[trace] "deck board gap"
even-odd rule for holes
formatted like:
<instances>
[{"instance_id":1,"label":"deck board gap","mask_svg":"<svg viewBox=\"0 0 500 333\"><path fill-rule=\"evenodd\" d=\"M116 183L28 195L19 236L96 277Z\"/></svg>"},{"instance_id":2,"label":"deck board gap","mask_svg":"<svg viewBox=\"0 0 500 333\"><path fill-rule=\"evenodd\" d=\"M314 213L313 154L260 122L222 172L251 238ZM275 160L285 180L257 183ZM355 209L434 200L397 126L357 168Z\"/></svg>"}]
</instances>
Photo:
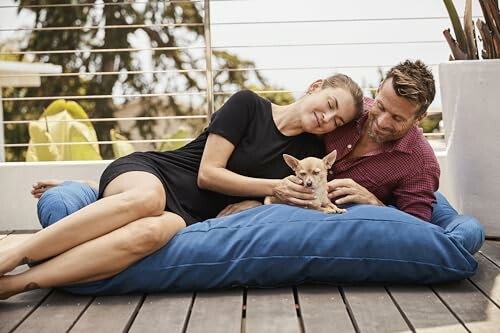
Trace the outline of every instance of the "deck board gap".
<instances>
[{"instance_id":1,"label":"deck board gap","mask_svg":"<svg viewBox=\"0 0 500 333\"><path fill-rule=\"evenodd\" d=\"M303 333L305 332L305 327L303 317L301 311L300 302L298 294L297 287L295 286L294 285L292 289L293 291L293 295L296 308L297 319L298 319L300 330Z\"/></svg>"},{"instance_id":2,"label":"deck board gap","mask_svg":"<svg viewBox=\"0 0 500 333\"><path fill-rule=\"evenodd\" d=\"M29 317L33 312L39 308L41 304L45 302L45 301L54 291L54 289L52 289L52 290L45 295L45 296L40 299L36 305L32 307L32 308L16 325L12 328L10 332L15 332L19 326L21 326Z\"/></svg>"},{"instance_id":3,"label":"deck board gap","mask_svg":"<svg viewBox=\"0 0 500 333\"><path fill-rule=\"evenodd\" d=\"M429 286L429 287L431 290L438 298L448 310L458 321L464 328L467 332L472 333L461 318L455 313L449 305L439 294L435 289L433 286Z\"/></svg>"},{"instance_id":4,"label":"deck board gap","mask_svg":"<svg viewBox=\"0 0 500 333\"><path fill-rule=\"evenodd\" d=\"M240 333L246 333L246 318L247 300L247 296L248 288L243 288L242 293L242 313L241 322Z\"/></svg>"},{"instance_id":5,"label":"deck board gap","mask_svg":"<svg viewBox=\"0 0 500 333\"><path fill-rule=\"evenodd\" d=\"M390 291L387 287L388 286L384 286L384 288L386 292L397 309L401 315L411 331L411 332L416 333L416 330L414 326L411 322L408 317L404 312L400 305L397 302Z\"/></svg>"},{"instance_id":6,"label":"deck board gap","mask_svg":"<svg viewBox=\"0 0 500 333\"><path fill-rule=\"evenodd\" d=\"M498 308L500 309L500 305L494 300L479 286L471 279L469 277L467 280L482 294L492 303Z\"/></svg>"},{"instance_id":7,"label":"deck board gap","mask_svg":"<svg viewBox=\"0 0 500 333\"><path fill-rule=\"evenodd\" d=\"M340 286L337 287L347 311L352 324L356 333L360 333L360 330L355 318L354 314L350 305L345 295L345 293L342 287Z\"/></svg>"},{"instance_id":8,"label":"deck board gap","mask_svg":"<svg viewBox=\"0 0 500 333\"><path fill-rule=\"evenodd\" d=\"M123 331L124 332L129 332L130 329L138 314L144 303L147 296L146 294L142 294L142 295L133 312L127 322Z\"/></svg>"},{"instance_id":9,"label":"deck board gap","mask_svg":"<svg viewBox=\"0 0 500 333\"><path fill-rule=\"evenodd\" d=\"M188 309L182 330L182 333L186 333L189 323L190 318L192 313L193 308L197 293L195 292L194 292L191 299L191 302Z\"/></svg>"},{"instance_id":10,"label":"deck board gap","mask_svg":"<svg viewBox=\"0 0 500 333\"><path fill-rule=\"evenodd\" d=\"M499 269L500 269L500 267L498 263L493 259L488 256L488 255L483 252L479 251L479 254L489 261L490 262L496 267Z\"/></svg>"},{"instance_id":11,"label":"deck board gap","mask_svg":"<svg viewBox=\"0 0 500 333\"><path fill-rule=\"evenodd\" d=\"M92 303L94 302L95 298L96 297L92 297L75 319L74 321L69 327L67 331L68 332L70 332L80 319Z\"/></svg>"}]
</instances>

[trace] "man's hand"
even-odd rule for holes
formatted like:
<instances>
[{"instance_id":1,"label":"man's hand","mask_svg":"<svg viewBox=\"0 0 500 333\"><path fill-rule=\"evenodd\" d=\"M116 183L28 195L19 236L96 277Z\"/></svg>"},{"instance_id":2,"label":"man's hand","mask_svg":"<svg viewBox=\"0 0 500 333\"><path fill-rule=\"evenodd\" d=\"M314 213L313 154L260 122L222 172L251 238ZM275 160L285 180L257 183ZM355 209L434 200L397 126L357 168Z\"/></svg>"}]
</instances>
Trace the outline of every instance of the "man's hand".
<instances>
[{"instance_id":1,"label":"man's hand","mask_svg":"<svg viewBox=\"0 0 500 333\"><path fill-rule=\"evenodd\" d=\"M354 180L348 178L346 179L335 179L329 182L328 183L328 197L331 199L338 198L333 202L336 204L347 204L351 203L366 204L385 206L379 199L365 188L354 181Z\"/></svg>"},{"instance_id":2,"label":"man's hand","mask_svg":"<svg viewBox=\"0 0 500 333\"><path fill-rule=\"evenodd\" d=\"M285 178L274 188L273 193L274 196L284 203L291 205L302 207L310 207L311 203L315 198L314 194L312 189L304 187L301 180L295 175L292 175Z\"/></svg>"},{"instance_id":3,"label":"man's hand","mask_svg":"<svg viewBox=\"0 0 500 333\"><path fill-rule=\"evenodd\" d=\"M233 214L237 212L256 207L263 204L259 201L253 200L246 200L233 204L231 204L227 206L221 211L219 213L216 217L221 217Z\"/></svg>"}]
</instances>

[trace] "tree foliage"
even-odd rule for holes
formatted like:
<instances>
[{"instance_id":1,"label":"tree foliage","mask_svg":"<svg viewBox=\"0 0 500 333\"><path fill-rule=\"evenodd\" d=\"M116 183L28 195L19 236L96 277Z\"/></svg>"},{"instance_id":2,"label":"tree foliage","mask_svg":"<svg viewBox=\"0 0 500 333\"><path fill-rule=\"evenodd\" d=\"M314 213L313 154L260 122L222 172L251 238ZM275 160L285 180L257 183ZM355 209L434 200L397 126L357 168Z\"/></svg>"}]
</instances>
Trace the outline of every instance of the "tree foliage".
<instances>
[{"instance_id":1,"label":"tree foliage","mask_svg":"<svg viewBox=\"0 0 500 333\"><path fill-rule=\"evenodd\" d=\"M24 61L47 62L62 65L64 73L83 73L79 75L65 75L54 77L42 77L42 86L37 88L5 89L3 97L44 96L71 99L66 96L83 96L76 101L88 112L90 118L112 118L118 110L131 101L140 99L138 116L206 114L205 94L207 84L204 71L205 65L204 48L182 49L174 47L203 46L205 42L203 26L198 24L203 22L203 8L201 2L184 2L150 1L135 4L116 0L89 0L71 1L75 6L49 6L64 3L59 0L15 0L19 4L18 15L34 14L34 28L69 27L65 29L30 30L19 43L20 51L43 51L39 53L24 53L18 59ZM227 71L236 68L255 68L253 61L243 60L227 51L217 51L213 53L214 79L215 92L241 89L250 85L267 87L265 80L256 70L244 71ZM53 100L19 100L4 102L5 120L37 119L43 110ZM6 126L6 143L19 143L28 141L28 126ZM110 129L115 128L125 135L129 135L114 121L93 123L100 140L110 140ZM156 122L152 120L140 120L134 126L145 139L159 137L155 130ZM164 92L196 93L194 97L181 96L139 97L140 94L160 94ZM25 150L10 149L7 153L8 160L24 160ZM112 158L111 146L100 145L101 153L104 158ZM216 94L216 105L220 105L224 96ZM174 72L175 68L192 71ZM129 48L141 48L141 51L130 51ZM145 70L149 73L130 73ZM178 26L179 23L195 25ZM61 53L46 53L50 50ZM28 6L34 4L43 6Z\"/></svg>"}]
</instances>

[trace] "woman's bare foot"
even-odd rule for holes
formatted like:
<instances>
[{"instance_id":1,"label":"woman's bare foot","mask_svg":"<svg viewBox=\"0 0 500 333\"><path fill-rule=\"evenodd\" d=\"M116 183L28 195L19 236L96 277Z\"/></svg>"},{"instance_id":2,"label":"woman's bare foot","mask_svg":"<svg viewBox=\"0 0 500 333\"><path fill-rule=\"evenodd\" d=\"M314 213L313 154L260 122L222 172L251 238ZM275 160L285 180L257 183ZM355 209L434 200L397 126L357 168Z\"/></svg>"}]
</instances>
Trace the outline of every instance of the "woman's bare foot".
<instances>
[{"instance_id":1,"label":"woman's bare foot","mask_svg":"<svg viewBox=\"0 0 500 333\"><path fill-rule=\"evenodd\" d=\"M23 258L13 253L12 249L11 251L4 251L0 252L0 277L9 272L13 270L18 266L25 264L31 263L29 259L30 258Z\"/></svg>"},{"instance_id":2,"label":"woman's bare foot","mask_svg":"<svg viewBox=\"0 0 500 333\"><path fill-rule=\"evenodd\" d=\"M32 194L34 198L39 199L42 195L43 193L52 188L60 185L65 181L63 180L44 180L34 183L32 186L31 194ZM95 189L98 189L98 183L94 181L86 180L74 180L74 181L83 183Z\"/></svg>"},{"instance_id":3,"label":"woman's bare foot","mask_svg":"<svg viewBox=\"0 0 500 333\"><path fill-rule=\"evenodd\" d=\"M49 189L59 185L64 182L61 180L43 180L35 183L32 186L31 195L32 193L33 197L39 199L43 193Z\"/></svg>"},{"instance_id":4,"label":"woman's bare foot","mask_svg":"<svg viewBox=\"0 0 500 333\"><path fill-rule=\"evenodd\" d=\"M9 275L0 277L0 300L5 300L17 294L28 291L36 289L40 289L40 287L37 283L33 282L27 283L25 286L19 285L20 279L19 281L19 276L13 275Z\"/></svg>"},{"instance_id":5,"label":"woman's bare foot","mask_svg":"<svg viewBox=\"0 0 500 333\"><path fill-rule=\"evenodd\" d=\"M3 276L5 277L0 277L0 300L5 300L12 296L16 294L17 293L13 291L11 287L11 284L9 283L11 278L8 276Z\"/></svg>"}]
</instances>

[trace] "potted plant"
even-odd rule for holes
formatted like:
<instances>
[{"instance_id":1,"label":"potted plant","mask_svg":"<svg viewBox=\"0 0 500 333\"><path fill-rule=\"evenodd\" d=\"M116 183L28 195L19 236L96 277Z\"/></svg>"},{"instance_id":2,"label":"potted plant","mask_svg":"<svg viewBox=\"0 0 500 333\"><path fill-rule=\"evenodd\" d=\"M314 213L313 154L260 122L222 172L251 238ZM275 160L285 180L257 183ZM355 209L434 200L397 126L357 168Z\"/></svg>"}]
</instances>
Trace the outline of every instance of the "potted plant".
<instances>
[{"instance_id":1,"label":"potted plant","mask_svg":"<svg viewBox=\"0 0 500 333\"><path fill-rule=\"evenodd\" d=\"M449 198L461 212L477 217L485 227L487 236L495 238L500 237L500 222L497 217L497 208L500 201L500 175L498 171L500 163L500 104L498 96L500 95L500 14L497 0L478 0L485 20L478 19L475 25L472 20L472 7L471 0L466 0L463 27L461 23L452 0L443 0L449 14L456 39L453 38L449 28L443 32L451 50L450 62L439 64L440 83L447 150L447 169L452 192ZM476 27L479 35L477 40Z\"/></svg>"}]
</instances>

